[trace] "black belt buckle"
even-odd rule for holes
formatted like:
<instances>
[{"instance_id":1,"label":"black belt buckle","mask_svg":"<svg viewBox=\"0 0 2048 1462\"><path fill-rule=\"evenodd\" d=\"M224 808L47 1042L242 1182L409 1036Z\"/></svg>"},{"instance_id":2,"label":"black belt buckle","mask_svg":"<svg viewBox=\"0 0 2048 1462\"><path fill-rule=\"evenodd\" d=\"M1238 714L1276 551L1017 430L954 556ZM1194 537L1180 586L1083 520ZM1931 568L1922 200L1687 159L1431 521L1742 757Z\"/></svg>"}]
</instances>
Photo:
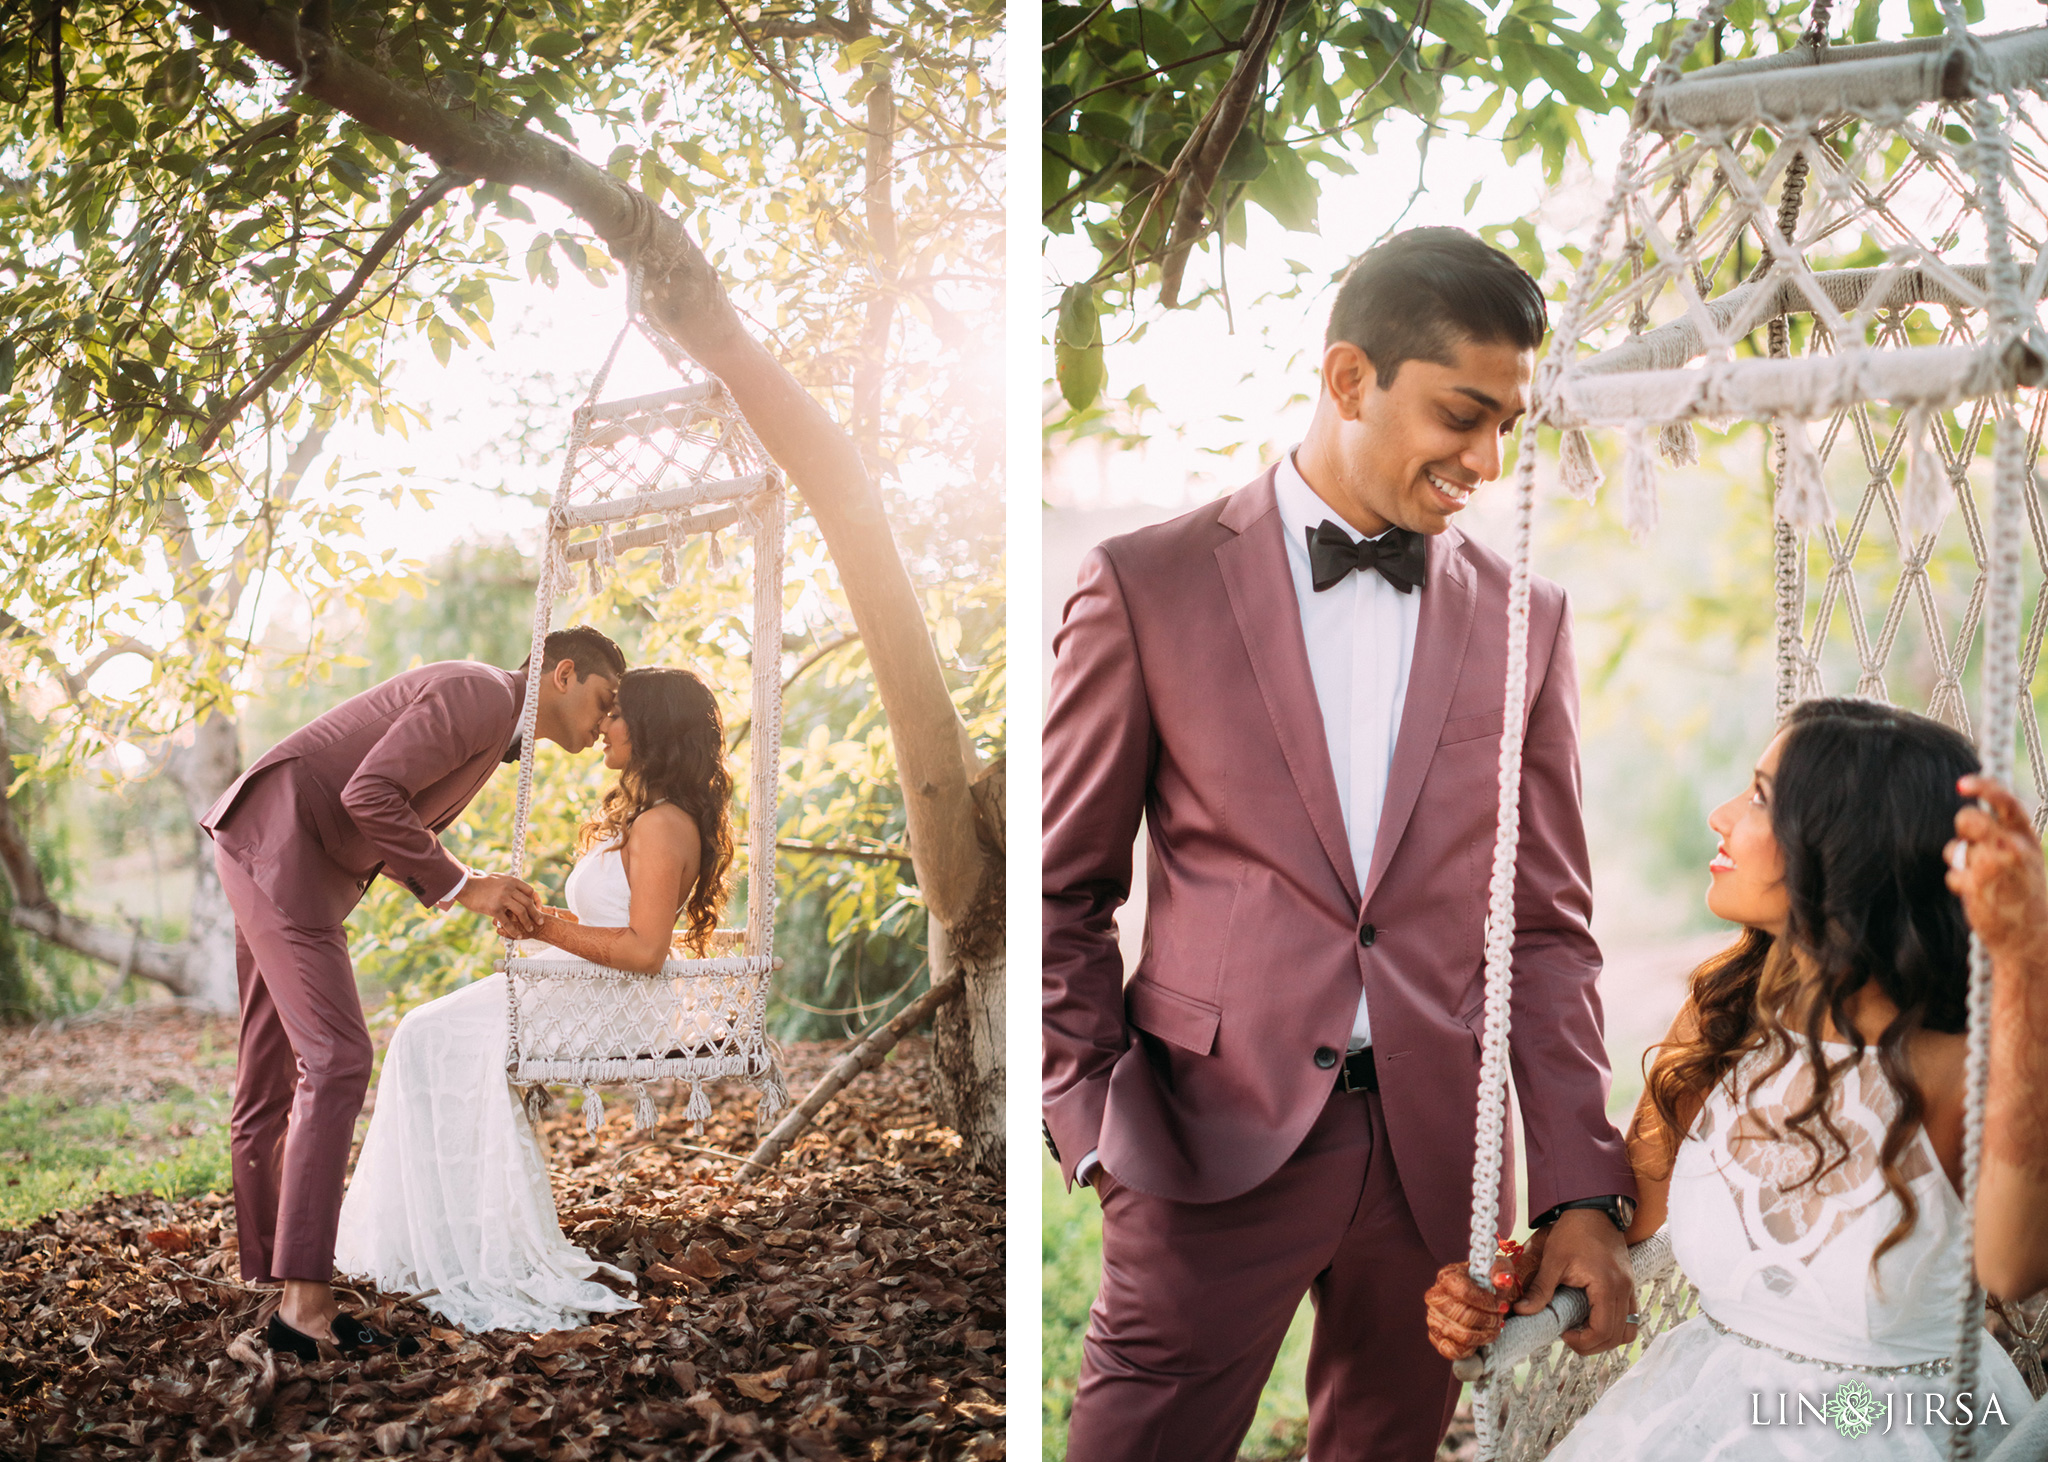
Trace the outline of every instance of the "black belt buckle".
<instances>
[{"instance_id":1,"label":"black belt buckle","mask_svg":"<svg viewBox=\"0 0 2048 1462\"><path fill-rule=\"evenodd\" d=\"M1348 1054L1340 1067L1336 1084L1339 1091L1346 1092L1369 1091L1377 1094L1379 1087L1372 1049L1368 1047Z\"/></svg>"}]
</instances>

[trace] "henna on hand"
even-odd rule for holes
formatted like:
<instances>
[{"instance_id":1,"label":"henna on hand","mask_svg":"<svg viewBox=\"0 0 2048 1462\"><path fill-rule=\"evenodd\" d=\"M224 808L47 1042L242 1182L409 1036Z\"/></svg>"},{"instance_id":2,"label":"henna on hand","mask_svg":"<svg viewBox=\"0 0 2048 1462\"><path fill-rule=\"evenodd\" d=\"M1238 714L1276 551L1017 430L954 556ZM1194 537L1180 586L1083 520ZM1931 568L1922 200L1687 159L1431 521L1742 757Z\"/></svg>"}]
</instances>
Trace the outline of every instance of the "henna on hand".
<instances>
[{"instance_id":1,"label":"henna on hand","mask_svg":"<svg viewBox=\"0 0 2048 1462\"><path fill-rule=\"evenodd\" d=\"M545 914L538 920L538 928L534 936L579 958L615 968L619 967L617 949L634 933L630 927L593 927Z\"/></svg>"},{"instance_id":2,"label":"henna on hand","mask_svg":"<svg viewBox=\"0 0 2048 1462\"><path fill-rule=\"evenodd\" d=\"M1947 884L1963 903L1965 915L1992 957L1991 1078L1984 1139L1991 1153L2034 1177L2048 1177L2048 875L2032 824L2014 794L1991 778L1970 775L1957 784L1963 795L1981 798L1986 806L1969 805L1958 811Z\"/></svg>"},{"instance_id":3,"label":"henna on hand","mask_svg":"<svg viewBox=\"0 0 2048 1462\"><path fill-rule=\"evenodd\" d=\"M1443 1266L1425 1297L1427 1330L1433 1347L1449 1360L1461 1359L1498 1337L1510 1304L1520 1296L1538 1265L1542 1248L1540 1233L1535 1243L1526 1247L1513 1241L1503 1241L1495 1257L1491 1290L1476 1283L1463 1262Z\"/></svg>"}]
</instances>

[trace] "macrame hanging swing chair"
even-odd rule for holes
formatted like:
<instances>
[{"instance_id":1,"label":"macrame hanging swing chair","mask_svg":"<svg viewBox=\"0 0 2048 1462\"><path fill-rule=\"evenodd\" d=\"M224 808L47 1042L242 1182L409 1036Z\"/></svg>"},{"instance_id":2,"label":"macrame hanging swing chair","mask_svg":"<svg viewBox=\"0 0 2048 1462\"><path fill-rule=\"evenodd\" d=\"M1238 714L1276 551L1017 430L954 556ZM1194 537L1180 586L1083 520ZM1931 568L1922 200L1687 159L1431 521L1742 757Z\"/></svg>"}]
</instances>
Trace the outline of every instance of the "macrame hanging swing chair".
<instances>
[{"instance_id":1,"label":"macrame hanging swing chair","mask_svg":"<svg viewBox=\"0 0 2048 1462\"><path fill-rule=\"evenodd\" d=\"M1726 0L1710 0L1656 67L1638 102L1611 193L1582 254L1547 355L1537 368L1515 469L1508 665L1490 898L1469 1268L1483 1285L1495 1252L1506 1114L1513 914L1539 427L1561 430L1560 478L1574 495L1591 498L1602 481L1587 429L1623 431L1623 520L1640 540L1658 519L1657 457L1683 467L1699 461L1693 422L1761 421L1772 425L1778 715L1825 691L1823 662L1834 623L1845 621L1856 662L1855 694L1890 700L1887 668L1910 615L1923 626L1917 662L1932 668L1926 712L1976 737L1986 771L2010 783L2021 738L2038 800L2048 795L2048 771L2030 689L2048 624L2048 579L2028 623L2021 605L2024 557L2048 575L2048 534L2034 477L2048 405L2048 343L2037 317L2048 267L2048 28L1973 37L1955 0L1943 0L1944 35L1899 43L1828 46L1825 4L1793 50L1683 73L1680 64L1717 31ZM1582 1359L1556 1341L1587 1314L1583 1292L1562 1289L1546 1312L1511 1319L1495 1343L1456 1367L1474 1385L1479 1457L1519 1462L1544 1456L1653 1337L1697 1314L1697 1291L1675 1267L1664 1232L1631 1248L1642 1324L1632 1346ZM1989 957L1973 941L1969 977L1963 1208L1973 1212L1982 1152L1990 992ZM1966 1226L1956 1292L1957 1345L1931 1386L1975 1391L1987 1316ZM1950 506L1956 507L1976 566L1965 603L1945 617L1930 566ZM2037 1397L2047 1390L2040 1359L2048 1322L2000 1307L2022 1372ZM1827 462L1860 457L1855 509L1841 515L1827 485ZM1972 726L1962 680L1980 634L1980 719ZM1978 1428L1952 1428L1951 1456L1976 1456ZM1870 567L1880 558L1896 576L1887 600ZM1736 348L1757 330L1768 342L1762 357ZM1989 474L1976 470L1985 431L1992 432ZM1874 629L1863 607L1866 593L1885 606ZM1808 256L1863 266L1814 269Z\"/></svg>"},{"instance_id":2,"label":"macrame hanging swing chair","mask_svg":"<svg viewBox=\"0 0 2048 1462\"><path fill-rule=\"evenodd\" d=\"M625 551L659 548L663 586L678 584L678 556L691 535L707 535L711 564L723 566L719 532L736 527L750 540L752 596L746 928L717 931L703 957L672 957L652 976L616 970L537 945L509 941L497 969L507 977L509 1000L508 1074L537 1115L547 1082L579 1085L586 1128L595 1133L601 1119L600 1085L627 1085L634 1094L635 1126L650 1126L656 1117L647 1082L669 1079L692 1086L683 1116L700 1124L711 1115L706 1083L723 1077L744 1080L758 1090L757 1123L765 1128L790 1100L763 1025L770 979L783 962L773 956L777 813L782 711L779 657L782 635L785 506L781 478L722 382L700 371L642 314L638 266L629 273L627 320L572 419L566 458L549 510L534 609L531 664L539 667L557 598L571 590L577 564L585 566L593 595ZM684 385L605 403L597 399L628 335L637 330L684 380ZM513 838L515 872L523 875L527 863L539 680L530 673L520 723L520 764Z\"/></svg>"}]
</instances>

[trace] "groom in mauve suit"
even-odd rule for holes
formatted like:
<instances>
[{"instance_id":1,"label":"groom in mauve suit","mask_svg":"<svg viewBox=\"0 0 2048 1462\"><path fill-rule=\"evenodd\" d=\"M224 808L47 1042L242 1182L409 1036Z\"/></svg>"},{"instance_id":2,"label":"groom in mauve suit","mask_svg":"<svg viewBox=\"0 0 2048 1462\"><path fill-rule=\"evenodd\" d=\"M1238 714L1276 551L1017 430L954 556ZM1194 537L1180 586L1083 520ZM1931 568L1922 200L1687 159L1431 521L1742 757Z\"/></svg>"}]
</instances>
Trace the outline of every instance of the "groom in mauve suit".
<instances>
[{"instance_id":1,"label":"groom in mauve suit","mask_svg":"<svg viewBox=\"0 0 2048 1462\"><path fill-rule=\"evenodd\" d=\"M530 927L539 907L532 889L518 879L464 869L437 841L502 762L517 758L516 736L528 673L453 660L418 666L348 700L277 743L219 798L200 823L216 841L216 865L235 917L241 1020L230 1132L241 1275L247 1282L284 1284L269 1343L311 1360L321 1339L351 1350L377 1349L392 1340L336 1308L331 1286L333 1249L353 1128L366 1094L373 1053L350 966L343 923L379 871L403 884L421 903L446 909L458 903L519 933ZM537 712L537 735L578 753L592 745L625 666L619 647L595 629L579 625L546 637Z\"/></svg>"},{"instance_id":2,"label":"groom in mauve suit","mask_svg":"<svg viewBox=\"0 0 2048 1462\"><path fill-rule=\"evenodd\" d=\"M1092 1183L1103 1209L1103 1268L1070 1424L1069 1462L1233 1459L1303 1292L1318 1304L1307 1378L1312 1459L1430 1459L1447 1428L1459 1387L1426 1338L1423 1297L1438 1267L1466 1255L1483 991L1483 938L1503 712L1508 564L1451 525L1473 489L1501 473L1501 441L1526 406L1534 352L1547 326L1540 291L1512 261L1457 229L1414 229L1367 253L1346 276L1329 322L1317 410L1301 447L1249 485L1176 520L1104 542L1085 561L1059 633L1044 739L1044 1120L1067 1180ZM1532 598L1514 962L1512 1064L1530 1151L1530 1210L1551 1232L1524 1307L1537 1308L1560 1281L1589 1288L1593 1316L1567 1340L1584 1353L1620 1342L1631 1291L1622 1236L1635 1190L1622 1142L1610 1123L1576 744L1576 687L1563 592L1538 579ZM1144 954L1127 985L1114 929L1142 816L1149 836ZM1503 1230L1515 1214L1512 1151L1500 1185Z\"/></svg>"}]
</instances>

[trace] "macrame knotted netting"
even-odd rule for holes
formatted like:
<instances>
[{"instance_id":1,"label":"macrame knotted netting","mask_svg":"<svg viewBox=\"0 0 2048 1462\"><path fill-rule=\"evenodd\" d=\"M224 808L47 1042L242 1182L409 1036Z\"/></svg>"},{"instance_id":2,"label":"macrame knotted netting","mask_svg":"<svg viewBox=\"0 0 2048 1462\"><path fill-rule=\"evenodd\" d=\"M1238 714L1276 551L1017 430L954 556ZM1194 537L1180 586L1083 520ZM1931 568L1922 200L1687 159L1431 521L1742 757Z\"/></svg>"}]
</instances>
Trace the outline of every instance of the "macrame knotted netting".
<instances>
[{"instance_id":1,"label":"macrame knotted netting","mask_svg":"<svg viewBox=\"0 0 2048 1462\"><path fill-rule=\"evenodd\" d=\"M718 1077L744 1079L761 1093L756 1119L765 1126L790 1101L763 1025L770 977L782 964L773 954L777 817L782 711L779 657L782 637L785 506L781 478L721 381L696 369L640 313L638 270L629 286L629 319L573 418L561 479L550 506L534 615L531 663L538 668L557 598L571 590L582 565L595 592L622 552L658 547L664 586L676 585L679 554L689 535L708 534L714 565L724 562L717 534L734 527L751 543L752 602L746 929L719 932L704 957L673 957L653 976L616 970L537 946L510 943L497 968L508 977L510 1017L508 1072L537 1101L542 1082L581 1085L586 1125L594 1131L601 1117L600 1084L630 1084L639 1126L655 1118L646 1082L667 1079L692 1085L684 1115L700 1123L711 1114L705 1083ZM686 380L672 389L606 402L597 400L625 338L636 328ZM520 725L521 755L513 838L516 873L527 863L539 678L530 674Z\"/></svg>"},{"instance_id":2,"label":"macrame knotted netting","mask_svg":"<svg viewBox=\"0 0 2048 1462\"><path fill-rule=\"evenodd\" d=\"M2037 309L2048 280L2048 29L1973 37L1955 3L1946 3L1944 35L1900 43L1829 47L1823 6L1801 44L1780 55L1680 71L1722 20L1723 0L1711 0L1673 44L1640 96L1613 186L1568 290L1549 351L1537 369L1516 465L1508 662L1492 882L1469 1266L1484 1284L1499 1231L1531 553L1540 427L1561 429L1560 475L1568 491L1590 498L1603 480L1589 430L1622 434L1623 520L1640 539L1657 524L1660 466L1698 463L1696 424L1768 423L1772 433L1778 715L1811 695L1847 692L1892 700L1896 678L1924 684L1926 712L1976 736L1987 771L2010 783L2022 740L2037 799L2048 792L2048 769L2030 691L2048 621L2048 536L2033 479L2048 401L2048 344ZM1647 1342L1697 1310L1661 1234L1632 1253L1645 1325L1630 1350L1584 1362L1551 1343L1566 1324L1556 1312L1512 1321L1499 1342L1458 1369L1474 1382L1481 1457L1540 1458ZM1963 1203L1974 1205L1988 1064L1989 963L1972 945ZM1976 1385L1986 1300L1975 1282L1965 1226L1964 1266L1956 1277L1957 1347L1946 1385L1955 1393ZM2030 1310L2009 1318L2030 1384L2040 1387L2040 1318ZM2041 583L2030 625L2020 602L2028 573ZM1953 1455L1972 1456L1976 1429L1957 1427ZM1972 723L1964 690L1974 668L1982 714ZM1942 532L1953 506L1962 532Z\"/></svg>"}]
</instances>

